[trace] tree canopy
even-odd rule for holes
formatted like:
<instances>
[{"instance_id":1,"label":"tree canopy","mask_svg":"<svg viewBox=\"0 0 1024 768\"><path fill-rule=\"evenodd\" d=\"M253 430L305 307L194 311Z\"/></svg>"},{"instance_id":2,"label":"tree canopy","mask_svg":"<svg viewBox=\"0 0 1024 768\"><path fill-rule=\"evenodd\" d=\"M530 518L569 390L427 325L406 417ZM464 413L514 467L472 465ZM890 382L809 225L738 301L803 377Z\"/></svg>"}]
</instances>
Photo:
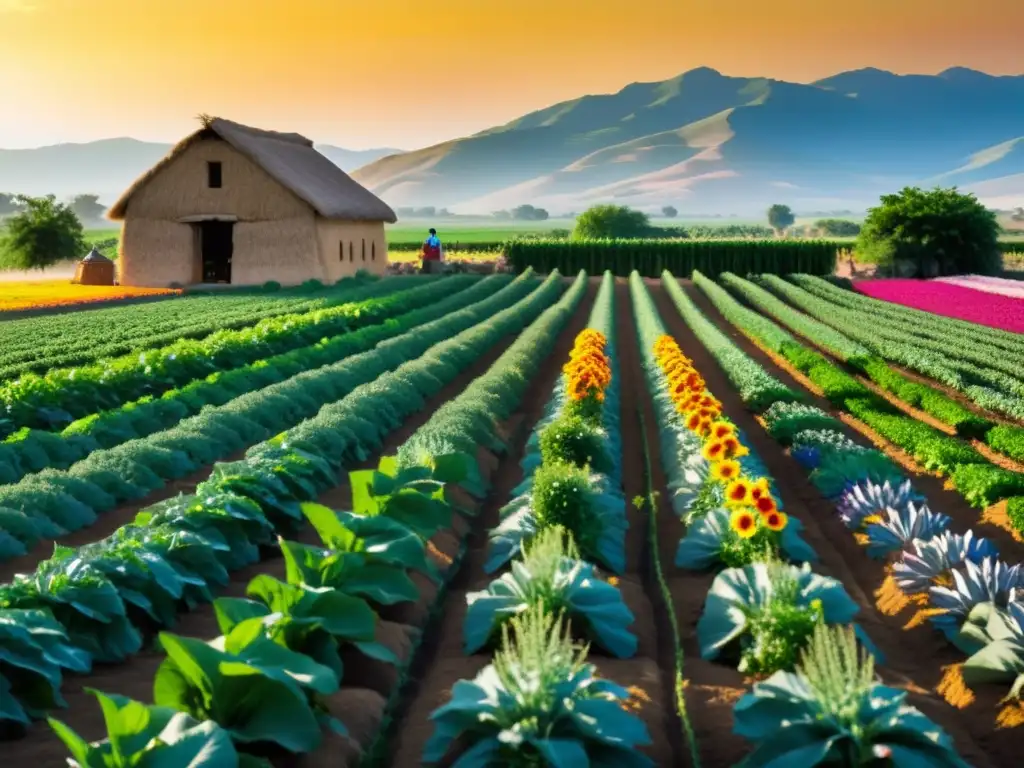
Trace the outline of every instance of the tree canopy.
<instances>
[{"instance_id":1,"label":"tree canopy","mask_svg":"<svg viewBox=\"0 0 1024 768\"><path fill-rule=\"evenodd\" d=\"M81 194L74 197L69 205L82 223L100 220L107 207L100 203L99 204L98 195L90 194Z\"/></svg>"},{"instance_id":2,"label":"tree canopy","mask_svg":"<svg viewBox=\"0 0 1024 768\"><path fill-rule=\"evenodd\" d=\"M596 205L586 210L577 218L572 235L573 239L626 238L638 238L647 236L651 228L647 214L626 206L606 205Z\"/></svg>"},{"instance_id":3,"label":"tree canopy","mask_svg":"<svg viewBox=\"0 0 1024 768\"><path fill-rule=\"evenodd\" d=\"M770 225L776 232L781 234L795 223L795 215L789 206L781 204L774 204L768 209L767 214L768 221Z\"/></svg>"},{"instance_id":4,"label":"tree canopy","mask_svg":"<svg viewBox=\"0 0 1024 768\"><path fill-rule=\"evenodd\" d=\"M0 193L0 216L5 216L16 213L20 210L17 200L17 195L9 193Z\"/></svg>"},{"instance_id":5,"label":"tree canopy","mask_svg":"<svg viewBox=\"0 0 1024 768\"><path fill-rule=\"evenodd\" d=\"M667 205L661 208L662 215L668 218L674 218L678 215L678 211L675 207L670 205Z\"/></svg>"},{"instance_id":6,"label":"tree canopy","mask_svg":"<svg viewBox=\"0 0 1024 768\"><path fill-rule=\"evenodd\" d=\"M855 222L843 219L831 219L822 219L815 222L815 227L824 235L835 237L849 237L858 235L862 227Z\"/></svg>"},{"instance_id":7,"label":"tree canopy","mask_svg":"<svg viewBox=\"0 0 1024 768\"><path fill-rule=\"evenodd\" d=\"M78 259L85 255L86 246L81 223L70 206L57 202L53 195L40 198L17 196L14 201L22 210L7 220L6 233L0 253L0 267L15 270L43 269L59 262Z\"/></svg>"},{"instance_id":8,"label":"tree canopy","mask_svg":"<svg viewBox=\"0 0 1024 768\"><path fill-rule=\"evenodd\" d=\"M1001 271L1001 257L998 241L999 228L996 215L984 207L973 194L960 193L956 188L936 188L928 191L908 186L896 194L882 196L879 206L869 210L857 241L856 249L859 260L890 266L902 275L923 277L969 273L991 275Z\"/></svg>"}]
</instances>

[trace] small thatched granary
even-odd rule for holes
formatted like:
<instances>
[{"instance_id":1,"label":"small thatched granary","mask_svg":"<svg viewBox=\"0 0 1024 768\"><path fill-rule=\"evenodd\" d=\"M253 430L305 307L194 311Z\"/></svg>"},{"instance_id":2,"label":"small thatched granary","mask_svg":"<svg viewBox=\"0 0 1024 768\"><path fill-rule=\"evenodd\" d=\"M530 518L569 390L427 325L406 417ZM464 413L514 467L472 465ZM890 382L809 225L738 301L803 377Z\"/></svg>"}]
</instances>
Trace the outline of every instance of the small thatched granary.
<instances>
[{"instance_id":1,"label":"small thatched granary","mask_svg":"<svg viewBox=\"0 0 1024 768\"><path fill-rule=\"evenodd\" d=\"M204 283L260 284L272 280L287 285L315 279L330 283L361 270L383 274L388 266L384 223L397 221L392 209L314 149L312 142L299 134L264 131L217 118L204 118L203 127L177 144L165 158L137 180L108 211L108 218L122 222L118 276L122 285L163 287L171 283L187 284Z\"/></svg>"},{"instance_id":2,"label":"small thatched granary","mask_svg":"<svg viewBox=\"0 0 1024 768\"><path fill-rule=\"evenodd\" d=\"M113 286L115 282L115 263L106 257L95 247L78 263L73 281L74 284L104 286Z\"/></svg>"}]
</instances>

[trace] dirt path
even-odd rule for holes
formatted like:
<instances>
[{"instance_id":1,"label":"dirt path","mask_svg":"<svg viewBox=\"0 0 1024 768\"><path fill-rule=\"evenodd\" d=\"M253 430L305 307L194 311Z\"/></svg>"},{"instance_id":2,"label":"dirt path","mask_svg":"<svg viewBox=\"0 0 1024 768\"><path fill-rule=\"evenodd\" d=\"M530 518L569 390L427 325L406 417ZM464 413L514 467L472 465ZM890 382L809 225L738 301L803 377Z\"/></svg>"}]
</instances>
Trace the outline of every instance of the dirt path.
<instances>
[{"instance_id":1,"label":"dirt path","mask_svg":"<svg viewBox=\"0 0 1024 768\"><path fill-rule=\"evenodd\" d=\"M758 455L775 481L785 510L805 525L804 537L821 558L815 569L842 582L861 610L857 620L887 658L883 676L887 682L915 691L914 704L946 728L955 741L962 757L978 768L1007 764L1012 753L980 742L980 737L993 729L992 715L956 712L933 692L945 664L960 660L942 637L925 626L904 632L901 621L877 611L872 593L885 580L882 565L867 558L835 513L833 508L807 480L805 471L780 448L746 408L719 365L686 325L660 281L648 281L652 296L669 331L705 378L709 388L723 403L724 410L747 436L751 450ZM701 661L695 631L713 576L674 570L670 580L686 655L687 701L705 765L732 765L740 760L749 747L740 740L730 737L732 704L748 687L738 672L725 665ZM798 391L801 386L727 323L693 285L682 283L701 311L771 374ZM681 531L681 524L675 536L663 536L663 557L672 562ZM830 410L819 398L813 398L817 406ZM933 498L922 482L919 488Z\"/></svg>"},{"instance_id":2,"label":"dirt path","mask_svg":"<svg viewBox=\"0 0 1024 768\"><path fill-rule=\"evenodd\" d=\"M398 682L398 670L359 657L346 659L345 686L331 698L331 707L353 734L351 740L327 734L323 747L317 753L299 758L274 760L277 768L319 768L328 753L334 765L343 768L375 739L385 712L387 697ZM120 665L98 665L90 675L66 675L62 692L69 707L52 713L89 741L105 736L103 720L94 698L83 691L86 686L151 702L153 678L164 654L147 649ZM425 407L388 436L380 453L363 466L376 466L378 456L391 454L442 405L459 394L510 346L517 336L511 333L429 400ZM381 608L382 627L377 639L407 657L417 630L424 624L435 593L428 580L414 576L422 597L416 604ZM35 723L24 739L4 744L4 754L17 765L33 765L42 768L64 766L67 750L44 722ZM278 555L232 573L230 582L217 596L244 597L247 584L260 573L284 578L284 562ZM184 615L170 631L185 636L212 638L220 634L212 605L204 605ZM351 494L347 474L353 467L342 470L338 486L325 492L316 501L337 509L350 509ZM317 534L307 525L294 540L312 544L318 542ZM210 474L208 468L205 475L195 477L192 488ZM135 512L122 511L128 520Z\"/></svg>"}]
</instances>

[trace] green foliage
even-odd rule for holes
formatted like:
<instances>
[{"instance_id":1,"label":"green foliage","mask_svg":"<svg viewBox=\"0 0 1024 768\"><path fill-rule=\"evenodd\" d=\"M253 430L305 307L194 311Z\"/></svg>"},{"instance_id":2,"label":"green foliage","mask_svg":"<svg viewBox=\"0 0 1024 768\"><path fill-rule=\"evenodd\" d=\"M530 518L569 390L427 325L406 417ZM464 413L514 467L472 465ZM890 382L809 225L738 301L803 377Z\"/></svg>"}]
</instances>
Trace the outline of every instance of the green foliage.
<instances>
[{"instance_id":1,"label":"green foliage","mask_svg":"<svg viewBox=\"0 0 1024 768\"><path fill-rule=\"evenodd\" d=\"M23 210L6 220L6 232L0 250L0 269L25 270L37 269L42 270L59 262L82 258L86 251L83 227L71 207L57 202L53 195L42 198L20 196L16 199Z\"/></svg>"},{"instance_id":2,"label":"green foliage","mask_svg":"<svg viewBox=\"0 0 1024 768\"><path fill-rule=\"evenodd\" d=\"M675 207L670 205L667 205L662 207L661 211L663 216L667 218L674 218L678 215L678 211Z\"/></svg>"},{"instance_id":3,"label":"green foliage","mask_svg":"<svg viewBox=\"0 0 1024 768\"><path fill-rule=\"evenodd\" d=\"M620 658L628 658L637 651L637 639L627 628L634 620L618 589L597 576L594 566L580 559L569 532L556 526L542 530L524 549L522 560L513 561L509 572L492 582L487 589L467 595L468 606L463 631L466 654L472 654L489 644L498 634L498 630L512 618L534 608L550 615L564 615L570 623L572 632Z\"/></svg>"},{"instance_id":4,"label":"green foliage","mask_svg":"<svg viewBox=\"0 0 1024 768\"><path fill-rule=\"evenodd\" d=\"M890 764L908 768L967 768L968 764L957 756L951 739L936 725L906 702L907 692L876 684L873 657L858 649L856 632L851 628L818 625L795 672L780 671L758 684L736 704L733 714L735 734L754 743L756 749L740 763L741 768L765 768L776 765L834 766L846 768L879 764Z\"/></svg>"},{"instance_id":5,"label":"green foliage","mask_svg":"<svg viewBox=\"0 0 1024 768\"><path fill-rule=\"evenodd\" d=\"M814 226L823 234L830 237L850 237L858 235L861 230L860 224L852 221L841 219L822 219L815 222Z\"/></svg>"},{"instance_id":6,"label":"green foliage","mask_svg":"<svg viewBox=\"0 0 1024 768\"><path fill-rule=\"evenodd\" d=\"M135 768L139 766L188 766L192 768L230 768L263 766L266 762L238 754L227 731L211 721L200 722L186 714L167 707L147 705L120 695L106 694L87 687L85 691L95 696L102 710L107 736L103 741L89 743L62 722L51 718L49 724L58 737L67 747L71 755L68 763L71 768Z\"/></svg>"},{"instance_id":7,"label":"green foliage","mask_svg":"<svg viewBox=\"0 0 1024 768\"><path fill-rule=\"evenodd\" d=\"M1009 521L1016 531L1024 534L1024 496L1015 496L1008 499L1006 513Z\"/></svg>"},{"instance_id":8,"label":"green foliage","mask_svg":"<svg viewBox=\"0 0 1024 768\"><path fill-rule=\"evenodd\" d=\"M605 444L606 436L604 432L579 416L569 414L553 420L539 435L541 457L544 464L559 463L566 463L581 467L589 467L594 471L604 473L608 471L611 463Z\"/></svg>"},{"instance_id":9,"label":"green foliage","mask_svg":"<svg viewBox=\"0 0 1024 768\"><path fill-rule=\"evenodd\" d=\"M458 741L469 750L460 759L467 763L470 755L480 764L498 764L512 768L533 768L544 765L612 765L623 768L653 768L653 762L637 750L651 741L645 724L625 706L630 694L620 686L597 677L594 666L586 662L586 650L576 650L562 619L535 608L511 620L503 629L502 645L492 664L483 669L473 681L459 680L453 687L451 700L432 712L435 731L425 748L422 760L427 765L442 762Z\"/></svg>"},{"instance_id":10,"label":"green foliage","mask_svg":"<svg viewBox=\"0 0 1024 768\"><path fill-rule=\"evenodd\" d=\"M591 501L594 495L589 470L564 462L544 463L535 473L532 492L532 506L538 530L557 527L570 531L584 556L589 556L597 551L601 530L599 519L591 511Z\"/></svg>"},{"instance_id":11,"label":"green foliage","mask_svg":"<svg viewBox=\"0 0 1024 768\"><path fill-rule=\"evenodd\" d=\"M904 265L915 274L922 277L965 273L991 275L999 274L1002 268L998 238L999 230L996 215L983 206L973 194L959 193L956 188L927 190L908 186L896 194L882 196L879 206L869 210L856 245L858 257L865 261L898 267Z\"/></svg>"},{"instance_id":12,"label":"green foliage","mask_svg":"<svg viewBox=\"0 0 1024 768\"><path fill-rule=\"evenodd\" d=\"M88 222L100 220L107 207L99 203L99 196L94 194L79 194L74 197L69 204L71 208L80 222Z\"/></svg>"},{"instance_id":13,"label":"green foliage","mask_svg":"<svg viewBox=\"0 0 1024 768\"><path fill-rule=\"evenodd\" d=\"M650 223L647 214L625 206L609 205L597 205L588 209L577 217L572 234L574 240L606 239L617 238L640 238L646 236L650 228Z\"/></svg>"},{"instance_id":14,"label":"green foliage","mask_svg":"<svg viewBox=\"0 0 1024 768\"><path fill-rule=\"evenodd\" d=\"M999 424L992 427L984 436L985 442L993 449L1019 462L1024 462L1024 428L1015 425L1005 424Z\"/></svg>"},{"instance_id":15,"label":"green foliage","mask_svg":"<svg viewBox=\"0 0 1024 768\"><path fill-rule=\"evenodd\" d=\"M816 430L835 429L840 425L836 420L823 411L816 407L798 403L786 403L780 402L772 405L762 416L765 421L767 430L772 437L784 445L791 444L795 435L808 430Z\"/></svg>"},{"instance_id":16,"label":"green foliage","mask_svg":"<svg viewBox=\"0 0 1024 768\"><path fill-rule=\"evenodd\" d=\"M659 278L665 269L679 276L687 276L695 269L713 277L728 270L745 275L752 272L830 274L835 270L839 242L823 240L672 240L653 238L653 232L647 239L595 239L573 240L520 239L504 244L504 253L518 273L530 266L544 273L556 268L568 275L583 268L592 274L610 269L618 277L628 277L634 269L644 277Z\"/></svg>"},{"instance_id":17,"label":"green foliage","mask_svg":"<svg viewBox=\"0 0 1024 768\"><path fill-rule=\"evenodd\" d=\"M781 204L773 204L767 211L767 218L770 225L776 232L781 233L790 227L795 223L795 215L789 206Z\"/></svg>"}]
</instances>

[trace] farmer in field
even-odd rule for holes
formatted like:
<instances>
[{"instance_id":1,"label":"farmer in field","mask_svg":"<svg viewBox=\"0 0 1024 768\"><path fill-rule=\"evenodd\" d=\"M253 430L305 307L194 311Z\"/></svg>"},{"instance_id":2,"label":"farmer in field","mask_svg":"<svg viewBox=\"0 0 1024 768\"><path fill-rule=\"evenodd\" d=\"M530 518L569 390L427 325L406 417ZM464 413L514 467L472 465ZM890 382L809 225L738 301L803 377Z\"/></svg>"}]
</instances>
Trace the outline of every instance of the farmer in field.
<instances>
[{"instance_id":1,"label":"farmer in field","mask_svg":"<svg viewBox=\"0 0 1024 768\"><path fill-rule=\"evenodd\" d=\"M430 228L428 237L424 242L422 250L423 270L424 273L436 273L441 271L442 257L442 250L441 243L434 228Z\"/></svg>"}]
</instances>

